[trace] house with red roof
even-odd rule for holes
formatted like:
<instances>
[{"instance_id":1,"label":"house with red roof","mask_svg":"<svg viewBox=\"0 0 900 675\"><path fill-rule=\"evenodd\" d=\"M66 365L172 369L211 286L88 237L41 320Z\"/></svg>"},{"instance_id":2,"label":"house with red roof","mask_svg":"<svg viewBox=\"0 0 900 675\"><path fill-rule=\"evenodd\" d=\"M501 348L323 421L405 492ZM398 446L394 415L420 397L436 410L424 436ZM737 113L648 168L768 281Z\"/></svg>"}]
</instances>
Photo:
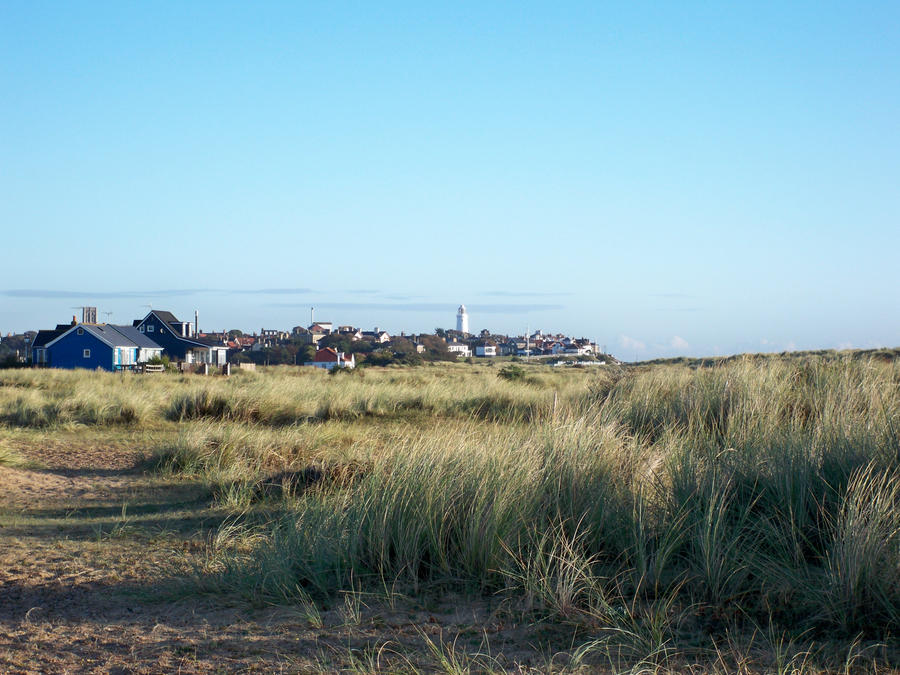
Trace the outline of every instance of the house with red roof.
<instances>
[{"instance_id":1,"label":"house with red roof","mask_svg":"<svg viewBox=\"0 0 900 675\"><path fill-rule=\"evenodd\" d=\"M305 365L330 370L336 367L351 368L355 368L355 358L354 354L348 354L344 352L339 352L330 347L317 350L313 361L306 362Z\"/></svg>"}]
</instances>

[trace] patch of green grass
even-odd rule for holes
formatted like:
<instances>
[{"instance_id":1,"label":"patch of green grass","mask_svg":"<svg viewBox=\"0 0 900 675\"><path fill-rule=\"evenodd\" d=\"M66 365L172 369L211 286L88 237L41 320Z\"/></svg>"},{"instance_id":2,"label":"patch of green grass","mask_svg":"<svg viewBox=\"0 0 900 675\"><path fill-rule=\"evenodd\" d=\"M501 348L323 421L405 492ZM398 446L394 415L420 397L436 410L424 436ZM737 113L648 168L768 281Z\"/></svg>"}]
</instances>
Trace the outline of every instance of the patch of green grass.
<instances>
[{"instance_id":1,"label":"patch of green grass","mask_svg":"<svg viewBox=\"0 0 900 675\"><path fill-rule=\"evenodd\" d=\"M26 458L17 451L9 447L0 440L0 466L21 467L28 465Z\"/></svg>"},{"instance_id":2,"label":"patch of green grass","mask_svg":"<svg viewBox=\"0 0 900 675\"><path fill-rule=\"evenodd\" d=\"M0 434L0 466L6 466L16 468L24 468L37 469L42 467L41 463L28 458L19 451L12 447L8 439Z\"/></svg>"}]
</instances>

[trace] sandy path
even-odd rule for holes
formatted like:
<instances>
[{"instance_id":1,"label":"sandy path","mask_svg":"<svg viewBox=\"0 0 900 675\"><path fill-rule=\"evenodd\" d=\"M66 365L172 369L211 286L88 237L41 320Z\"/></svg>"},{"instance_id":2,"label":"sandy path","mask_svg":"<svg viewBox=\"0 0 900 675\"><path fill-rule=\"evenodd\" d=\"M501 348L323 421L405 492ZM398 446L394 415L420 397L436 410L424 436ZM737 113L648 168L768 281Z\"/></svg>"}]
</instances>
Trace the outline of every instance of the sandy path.
<instances>
[{"instance_id":1,"label":"sandy path","mask_svg":"<svg viewBox=\"0 0 900 675\"><path fill-rule=\"evenodd\" d=\"M151 602L154 585L164 583L165 575L160 572L189 561L191 553L203 550L202 541L179 535L146 536L144 532L129 536L127 508L143 509L153 516L158 508L166 516L165 501L195 498L188 489L176 485L169 493L162 490L135 467L139 453L103 448L73 449L70 443L47 444L27 453L49 467L40 471L0 466L0 672L20 673L77 672L207 672L217 670L266 670L293 662L290 654L314 649L312 644L300 644L297 638L307 630L301 621L266 626L268 612L249 612L244 608L191 597L169 603ZM126 519L121 517L121 505L126 503Z\"/></svg>"},{"instance_id":2,"label":"sandy path","mask_svg":"<svg viewBox=\"0 0 900 675\"><path fill-rule=\"evenodd\" d=\"M154 599L177 583L177 575L206 554L206 538L222 518L211 509L203 489L179 481L164 482L147 476L138 468L141 454L121 444L101 447L41 438L40 448L23 444L18 449L47 468L36 470L0 467L0 673L95 673L317 672L336 669L357 658L368 664L378 657L385 671L395 671L402 658L390 665L391 651L428 653L422 644L423 635L449 641L462 629L477 643L483 629L497 634L497 627L477 625L490 613L467 606L463 615L451 604L444 614L413 609L362 608L363 619L349 622L340 602L320 613L321 623L313 623L300 608L254 608L239 599L178 594L167 603Z\"/></svg>"}]
</instances>

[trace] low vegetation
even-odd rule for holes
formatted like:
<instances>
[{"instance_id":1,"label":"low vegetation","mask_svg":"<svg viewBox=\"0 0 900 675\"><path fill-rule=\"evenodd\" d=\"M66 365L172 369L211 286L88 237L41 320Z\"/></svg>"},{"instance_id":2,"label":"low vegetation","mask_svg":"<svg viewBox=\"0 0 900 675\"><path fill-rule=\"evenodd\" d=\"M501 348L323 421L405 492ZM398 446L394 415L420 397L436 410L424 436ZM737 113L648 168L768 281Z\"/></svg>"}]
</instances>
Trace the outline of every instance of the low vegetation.
<instances>
[{"instance_id":1,"label":"low vegetation","mask_svg":"<svg viewBox=\"0 0 900 675\"><path fill-rule=\"evenodd\" d=\"M0 438L0 466L17 467L27 466L29 463L19 452L10 447L6 441L2 438Z\"/></svg>"},{"instance_id":2,"label":"low vegetation","mask_svg":"<svg viewBox=\"0 0 900 675\"><path fill-rule=\"evenodd\" d=\"M676 668L700 662L743 671L865 669L896 662L900 624L900 363L878 357L840 355L733 359L716 365L666 364L635 368L559 368L523 363L497 368L459 364L365 370L335 378L318 371L283 367L221 379L179 375L130 376L42 371L0 372L0 420L7 428L132 427L161 430L146 465L157 475L202 481L234 516L216 538L192 582L196 593L241 595L252 602L298 605L313 613L352 594L383 597L489 599L502 615L551 629L551 649L567 653L568 668ZM488 662L473 654L451 655L476 671Z\"/></svg>"}]
</instances>

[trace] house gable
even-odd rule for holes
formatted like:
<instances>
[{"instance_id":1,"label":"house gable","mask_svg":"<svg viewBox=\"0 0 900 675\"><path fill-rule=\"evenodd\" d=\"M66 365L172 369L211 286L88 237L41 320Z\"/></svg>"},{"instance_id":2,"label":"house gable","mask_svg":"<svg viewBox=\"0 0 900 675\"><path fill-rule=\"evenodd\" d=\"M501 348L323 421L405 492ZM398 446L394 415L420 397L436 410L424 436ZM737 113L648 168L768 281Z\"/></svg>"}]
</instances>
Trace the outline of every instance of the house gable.
<instances>
[{"instance_id":1,"label":"house gable","mask_svg":"<svg viewBox=\"0 0 900 675\"><path fill-rule=\"evenodd\" d=\"M82 325L77 325L46 345L48 353L47 364L52 367L68 369L84 368L90 370L100 368L106 370L113 370L113 355L114 349L111 344Z\"/></svg>"},{"instance_id":2,"label":"house gable","mask_svg":"<svg viewBox=\"0 0 900 675\"><path fill-rule=\"evenodd\" d=\"M167 355L178 360L185 360L189 351L194 350L210 350L210 346L184 338L177 334L171 323L181 324L172 313L158 310L151 310L144 319L139 321L135 328L161 347Z\"/></svg>"},{"instance_id":3,"label":"house gable","mask_svg":"<svg viewBox=\"0 0 900 675\"><path fill-rule=\"evenodd\" d=\"M329 346L321 349L317 350L313 361L306 362L305 365L328 369L330 370L335 367L340 367L355 368L355 356L352 354L347 354L343 352L339 352Z\"/></svg>"}]
</instances>

